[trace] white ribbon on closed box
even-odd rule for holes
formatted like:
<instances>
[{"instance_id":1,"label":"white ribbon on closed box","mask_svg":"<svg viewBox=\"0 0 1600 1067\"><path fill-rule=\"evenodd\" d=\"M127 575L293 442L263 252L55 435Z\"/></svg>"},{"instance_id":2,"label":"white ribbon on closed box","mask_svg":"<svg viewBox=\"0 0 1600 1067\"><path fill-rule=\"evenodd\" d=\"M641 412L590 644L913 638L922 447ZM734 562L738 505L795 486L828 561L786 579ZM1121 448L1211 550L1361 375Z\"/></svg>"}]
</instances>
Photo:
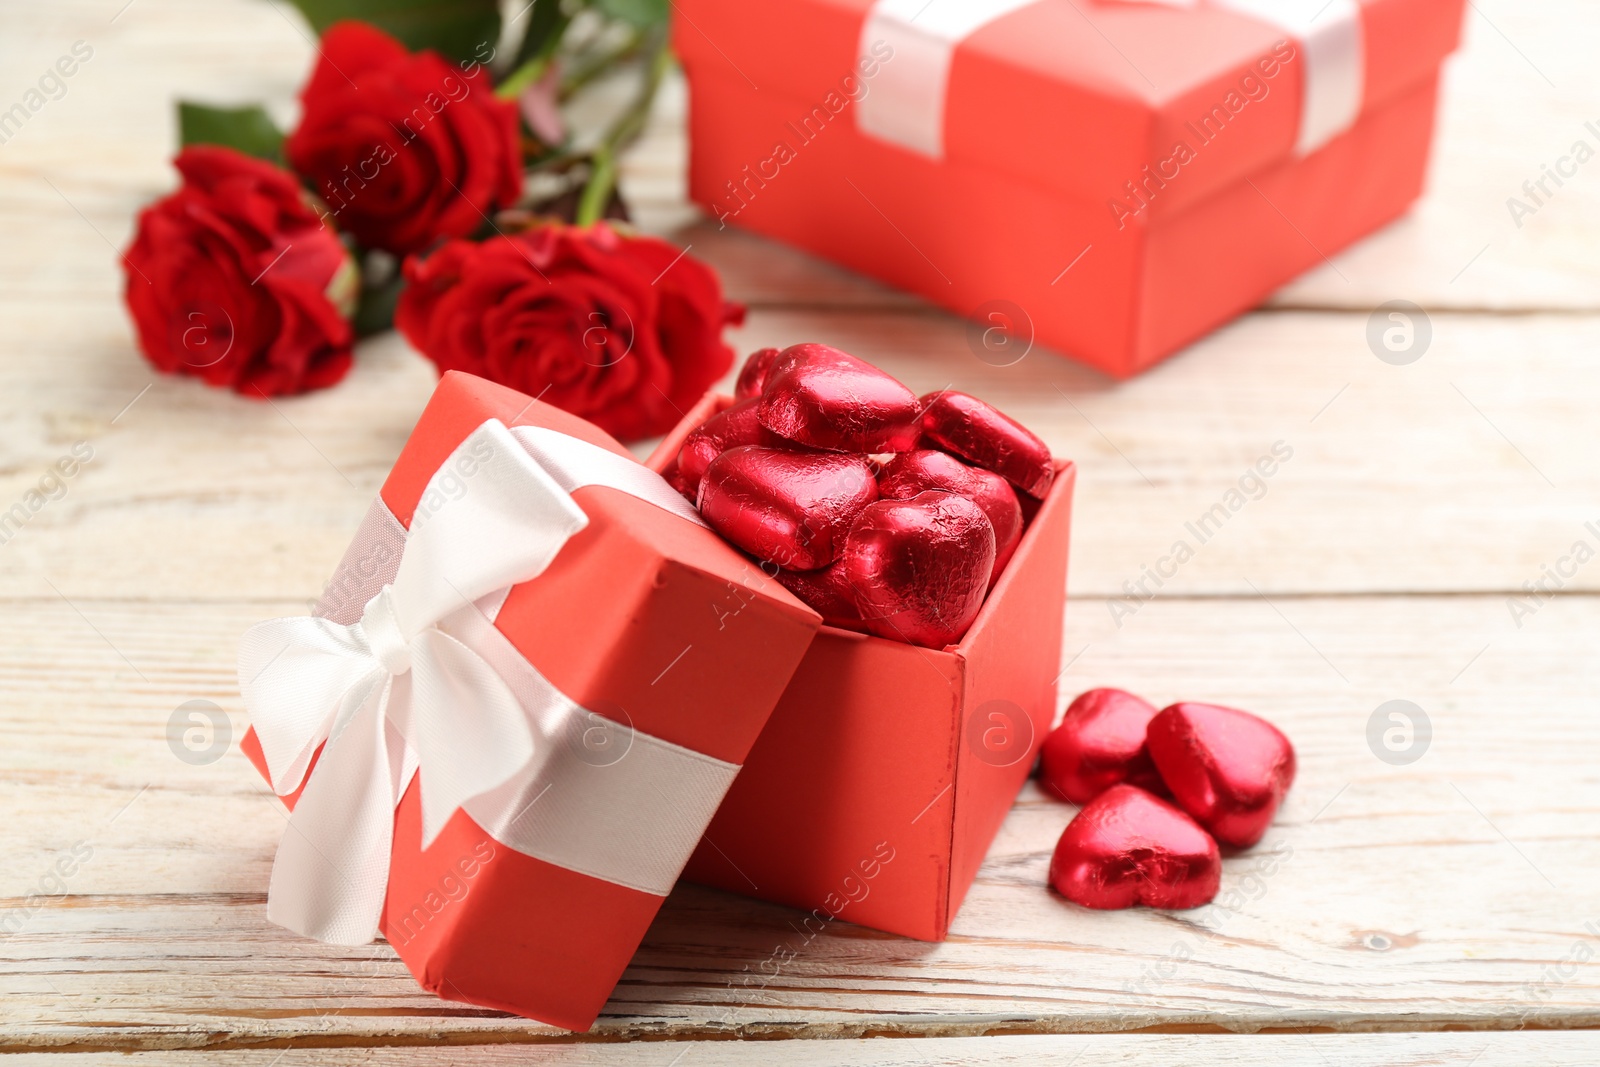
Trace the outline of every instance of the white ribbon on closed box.
<instances>
[{"instance_id":1,"label":"white ribbon on closed box","mask_svg":"<svg viewBox=\"0 0 1600 1067\"><path fill-rule=\"evenodd\" d=\"M856 104L857 126L865 133L937 160L944 156L944 121L950 69L956 47L979 28L1027 6L1056 0L876 0L863 23L857 52L864 63L871 57L873 43L885 42L893 48L893 60L882 64L872 91ZM1295 152L1308 155L1350 127L1360 115L1363 96L1365 49L1358 0L1097 0L1103 3L1151 3L1174 7L1214 6L1239 11L1279 28L1297 42L1305 72L1301 119Z\"/></svg>"},{"instance_id":2,"label":"white ribbon on closed box","mask_svg":"<svg viewBox=\"0 0 1600 1067\"><path fill-rule=\"evenodd\" d=\"M414 776L420 777L423 847L429 846L455 811L464 808L491 836L512 848L578 872L657 895L666 895L733 779L737 766L626 728L626 759L595 761L570 742L599 718L562 693L516 650L491 622L512 585L535 578L589 521L570 493L583 485L608 485L699 524L701 519L663 479L625 457L557 432L487 421L470 435L432 477L407 532L379 500L371 510L345 562L367 560L371 566L343 566L335 587L342 594L325 615L272 620L253 627L240 643L240 686L276 792L287 795L305 783L275 860L268 900L269 919L299 933L338 944L364 944L375 938L387 888L395 809ZM325 743L314 773L306 777L312 756Z\"/></svg>"}]
</instances>

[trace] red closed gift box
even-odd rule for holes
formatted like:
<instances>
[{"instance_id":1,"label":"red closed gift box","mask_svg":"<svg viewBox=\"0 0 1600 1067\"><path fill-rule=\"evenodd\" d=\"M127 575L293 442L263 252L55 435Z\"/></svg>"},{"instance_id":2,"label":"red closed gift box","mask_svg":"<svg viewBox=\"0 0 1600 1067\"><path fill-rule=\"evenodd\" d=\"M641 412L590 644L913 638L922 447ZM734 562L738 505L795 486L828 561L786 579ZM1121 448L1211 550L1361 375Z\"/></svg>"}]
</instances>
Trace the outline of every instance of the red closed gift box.
<instances>
[{"instance_id":1,"label":"red closed gift box","mask_svg":"<svg viewBox=\"0 0 1600 1067\"><path fill-rule=\"evenodd\" d=\"M241 684L253 725L245 750L294 809L274 866L268 918L308 936L354 945L383 934L424 987L444 998L498 1008L581 1031L597 1016L815 634L820 618L712 533L676 493L595 426L513 391L455 371L443 377L313 618L274 620L251 629L241 646Z\"/></svg>"},{"instance_id":2,"label":"red closed gift box","mask_svg":"<svg viewBox=\"0 0 1600 1067\"><path fill-rule=\"evenodd\" d=\"M962 641L940 650L921 647L824 625L807 651L684 873L691 880L804 909L819 923L840 919L923 940L942 940L1054 719L1060 661L1074 465L1057 460L1055 482L1033 512L1021 542ZM647 463L660 472L671 468L688 432L733 401L707 396L664 441Z\"/></svg>"},{"instance_id":3,"label":"red closed gift box","mask_svg":"<svg viewBox=\"0 0 1600 1067\"><path fill-rule=\"evenodd\" d=\"M717 218L791 243L919 294L1005 333L994 358L1007 359L1034 337L1114 376L1133 375L1244 311L1297 274L1404 211L1421 192L1434 119L1439 67L1458 42L1463 0L774 0L755 6L736 0L677 0L674 41L690 81L690 195Z\"/></svg>"}]
</instances>

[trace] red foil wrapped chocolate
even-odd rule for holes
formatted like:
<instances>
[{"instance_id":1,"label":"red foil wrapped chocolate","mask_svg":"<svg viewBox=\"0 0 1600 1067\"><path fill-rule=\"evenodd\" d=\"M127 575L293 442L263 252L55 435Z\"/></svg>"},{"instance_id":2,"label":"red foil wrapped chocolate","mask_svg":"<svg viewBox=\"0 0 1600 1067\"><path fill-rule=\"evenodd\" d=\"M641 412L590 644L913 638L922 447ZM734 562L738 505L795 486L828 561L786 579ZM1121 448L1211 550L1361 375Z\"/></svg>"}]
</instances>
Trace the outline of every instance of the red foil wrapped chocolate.
<instances>
[{"instance_id":1,"label":"red foil wrapped chocolate","mask_svg":"<svg viewBox=\"0 0 1600 1067\"><path fill-rule=\"evenodd\" d=\"M923 435L928 442L960 457L973 465L999 474L1018 488L1036 498L1043 498L1054 476L1054 468L1048 447L1039 437L989 404L963 393L948 390L923 397L921 423Z\"/></svg>"},{"instance_id":2,"label":"red foil wrapped chocolate","mask_svg":"<svg viewBox=\"0 0 1600 1067\"><path fill-rule=\"evenodd\" d=\"M1020 542L1023 528L1022 512L1015 493L1005 479L991 472L969 466L947 453L928 449L921 449L897 455L888 461L878 474L879 495L885 499L909 499L924 491L937 490L956 493L979 505L989 519L995 535L996 557L990 581L996 580Z\"/></svg>"},{"instance_id":3,"label":"red foil wrapped chocolate","mask_svg":"<svg viewBox=\"0 0 1600 1067\"><path fill-rule=\"evenodd\" d=\"M686 439L677 461L677 470L690 490L691 500L695 497L702 477L712 461L724 452L736 447L758 444L778 448L791 447L797 449L802 447L785 441L763 427L757 417L758 399L752 398L735 405L707 420Z\"/></svg>"},{"instance_id":4,"label":"red foil wrapped chocolate","mask_svg":"<svg viewBox=\"0 0 1600 1067\"><path fill-rule=\"evenodd\" d=\"M780 350L772 347L758 349L749 356L741 369L737 379L734 394L736 399L743 400L759 396L762 392L767 375Z\"/></svg>"},{"instance_id":5,"label":"red foil wrapped chocolate","mask_svg":"<svg viewBox=\"0 0 1600 1067\"><path fill-rule=\"evenodd\" d=\"M978 616L994 563L994 533L982 509L967 498L946 492L927 491L909 500L881 500L863 509L850 532L842 559L864 623L872 633L938 649L956 642Z\"/></svg>"},{"instance_id":6,"label":"red foil wrapped chocolate","mask_svg":"<svg viewBox=\"0 0 1600 1067\"><path fill-rule=\"evenodd\" d=\"M856 605L844 561L836 560L827 567L810 571L780 570L775 577L786 588L803 602L821 614L826 624L858 629L863 621Z\"/></svg>"},{"instance_id":7,"label":"red foil wrapped chocolate","mask_svg":"<svg viewBox=\"0 0 1600 1067\"><path fill-rule=\"evenodd\" d=\"M787 569L810 570L829 565L842 547L857 515L877 498L876 482L865 459L854 455L788 451L758 446L743 446L728 450L711 462L700 483L698 507L704 520L728 541L761 559Z\"/></svg>"},{"instance_id":8,"label":"red foil wrapped chocolate","mask_svg":"<svg viewBox=\"0 0 1600 1067\"><path fill-rule=\"evenodd\" d=\"M1166 791L1146 745L1146 729L1158 710L1144 699L1120 689L1100 688L1081 693L1069 706L1060 724L1048 736L1041 749L1040 781L1050 792L1071 803L1085 804L1110 787L1125 782L1158 794Z\"/></svg>"},{"instance_id":9,"label":"red foil wrapped chocolate","mask_svg":"<svg viewBox=\"0 0 1600 1067\"><path fill-rule=\"evenodd\" d=\"M1088 803L1064 830L1052 857L1049 878L1055 890L1072 902L1094 909L1118 909L1140 904L1169 910L1199 907L1214 898L1220 886L1221 864L1219 848L1211 836L1184 811L1140 788L1124 783L1113 786Z\"/></svg>"},{"instance_id":10,"label":"red foil wrapped chocolate","mask_svg":"<svg viewBox=\"0 0 1600 1067\"><path fill-rule=\"evenodd\" d=\"M1167 707L1150 720L1146 739L1153 761L1177 802L1223 844L1244 848L1256 844L1266 832L1296 773L1295 751L1286 736L1268 722L1248 712L1204 703L1179 703Z\"/></svg>"},{"instance_id":11,"label":"red foil wrapped chocolate","mask_svg":"<svg viewBox=\"0 0 1600 1067\"><path fill-rule=\"evenodd\" d=\"M775 358L762 384L760 422L782 437L819 448L862 453L901 452L914 448L918 434L919 405L916 396L900 382L871 365L830 346L810 343L791 346Z\"/></svg>"},{"instance_id":12,"label":"red foil wrapped chocolate","mask_svg":"<svg viewBox=\"0 0 1600 1067\"><path fill-rule=\"evenodd\" d=\"M999 413L964 394L943 394L926 406L896 379L827 344L807 343L752 352L739 372L737 401L702 422L672 444L674 461L666 471L674 486L699 504L707 521L729 541L787 572L782 581L792 592L836 625L936 648L958 642L1019 545L1039 500L1016 491L1007 477L1021 477L1039 492L1047 481L1024 469L1033 438ZM862 533L863 558L825 571L840 555L858 512L875 498L909 501L932 492L959 497L978 508L987 536L978 536L970 509L943 506L880 510ZM988 557L990 565L976 594L969 587L976 560L957 557L963 544ZM917 446L925 435L925 406L948 431L937 439L939 448ZM833 460L786 460L766 453L832 454ZM875 497L862 493L858 476L864 469L878 480ZM957 448L979 457L994 471L955 456ZM824 485L832 475L845 478L845 486Z\"/></svg>"}]
</instances>

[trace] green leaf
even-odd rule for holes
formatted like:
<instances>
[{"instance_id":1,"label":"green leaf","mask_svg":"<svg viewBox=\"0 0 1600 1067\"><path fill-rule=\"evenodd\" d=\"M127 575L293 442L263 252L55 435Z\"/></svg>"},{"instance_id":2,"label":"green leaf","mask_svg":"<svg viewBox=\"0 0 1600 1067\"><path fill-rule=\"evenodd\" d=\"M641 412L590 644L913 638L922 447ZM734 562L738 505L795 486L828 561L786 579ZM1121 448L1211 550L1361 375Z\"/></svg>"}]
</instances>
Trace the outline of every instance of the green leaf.
<instances>
[{"instance_id":1,"label":"green leaf","mask_svg":"<svg viewBox=\"0 0 1600 1067\"><path fill-rule=\"evenodd\" d=\"M669 0L596 0L596 7L608 16L628 22L640 28L649 28L666 23L669 15L670 5Z\"/></svg>"},{"instance_id":2,"label":"green leaf","mask_svg":"<svg viewBox=\"0 0 1600 1067\"><path fill-rule=\"evenodd\" d=\"M237 108L220 108L183 101L178 101L180 145L186 147L195 144L213 144L232 148L249 155L281 163L284 135L260 106L254 105Z\"/></svg>"},{"instance_id":3,"label":"green leaf","mask_svg":"<svg viewBox=\"0 0 1600 1067\"><path fill-rule=\"evenodd\" d=\"M501 23L498 0L291 0L319 34L338 21L352 19L367 22L394 36L412 50L432 49L458 60L474 59L483 63L493 55L499 40Z\"/></svg>"}]
</instances>

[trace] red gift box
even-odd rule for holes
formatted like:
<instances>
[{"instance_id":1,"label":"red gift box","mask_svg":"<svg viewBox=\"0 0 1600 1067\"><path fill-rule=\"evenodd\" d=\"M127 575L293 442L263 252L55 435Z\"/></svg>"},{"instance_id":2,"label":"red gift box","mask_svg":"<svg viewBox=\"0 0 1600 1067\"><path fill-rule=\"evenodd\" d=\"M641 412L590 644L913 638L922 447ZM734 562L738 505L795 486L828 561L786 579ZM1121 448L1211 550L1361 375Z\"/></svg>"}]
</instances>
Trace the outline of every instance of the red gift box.
<instances>
[{"instance_id":1,"label":"red gift box","mask_svg":"<svg viewBox=\"0 0 1600 1067\"><path fill-rule=\"evenodd\" d=\"M739 0L677 0L674 41L690 81L690 194L719 220L773 236L920 294L984 324L984 359L1014 361L1034 337L1115 376L1135 374L1252 306L1292 277L1404 211L1421 192L1432 132L1439 66L1458 43L1463 0L772 0L755 10Z\"/></svg>"},{"instance_id":2,"label":"red gift box","mask_svg":"<svg viewBox=\"0 0 1600 1067\"><path fill-rule=\"evenodd\" d=\"M808 910L807 925L840 919L923 940L942 940L1054 719L1061 649L1074 465L1057 460L1055 482L1032 514L1022 541L962 641L942 649L924 648L825 625L819 630L684 873L690 880ZM690 412L647 462L654 470L669 471L688 432L733 401L712 395Z\"/></svg>"},{"instance_id":3,"label":"red gift box","mask_svg":"<svg viewBox=\"0 0 1600 1067\"><path fill-rule=\"evenodd\" d=\"M820 624L818 617L704 526L676 493L595 426L515 392L454 371L443 377L320 605L317 619L281 620L252 629L241 653L241 682L254 723L244 750L295 810L275 867L268 916L306 934L353 943L371 939L361 922L342 925L320 912L355 883L376 886L371 919L424 987L444 998L490 1006L581 1031L596 1018ZM363 872L359 859L295 825L312 805L312 793L352 766L342 746L362 757L361 710L325 729L297 734L305 776L284 768L295 747L274 744L258 708L274 693L284 698L283 716L322 716L315 672L330 662L373 668L389 704L376 713L377 762L392 757L377 789L384 840L392 807L392 847L385 870ZM483 597L465 593L453 612L408 645L384 630L404 623L417 572L447 555L465 569L524 533L454 509L455 501L498 492L488 475L506 463L538 483L542 469L576 509L573 531L535 576ZM459 657L467 647L504 680L532 732L530 769L450 810L425 848L426 796L472 760L496 757L460 749L480 733L478 699L457 680L430 707L441 715L433 734L417 723L437 686L421 659ZM331 869L314 889L291 883L293 871L320 863ZM317 648L273 653L280 632ZM305 836L311 848L286 862ZM488 523L482 546L469 542ZM539 489L516 484L512 497ZM393 599L392 617L375 608ZM465 797L486 783L461 785Z\"/></svg>"}]
</instances>

